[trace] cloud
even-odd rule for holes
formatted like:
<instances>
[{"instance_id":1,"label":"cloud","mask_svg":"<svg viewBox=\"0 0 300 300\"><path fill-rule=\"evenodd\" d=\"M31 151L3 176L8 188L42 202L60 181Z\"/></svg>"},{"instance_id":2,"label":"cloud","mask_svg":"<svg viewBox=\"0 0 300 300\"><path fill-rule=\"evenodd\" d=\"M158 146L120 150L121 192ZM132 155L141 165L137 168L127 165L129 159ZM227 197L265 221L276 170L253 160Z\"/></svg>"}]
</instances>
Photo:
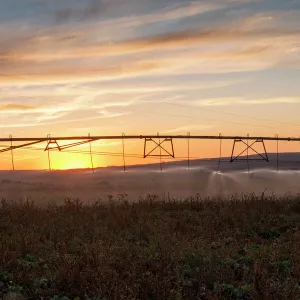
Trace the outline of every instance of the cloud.
<instances>
[{"instance_id":1,"label":"cloud","mask_svg":"<svg viewBox=\"0 0 300 300\"><path fill-rule=\"evenodd\" d=\"M101 109L103 110L99 110L98 113L101 114L102 119L103 118L113 118L122 116L127 115L131 113L130 111L126 112L121 112L123 113L117 112L112 112L105 109Z\"/></svg>"},{"instance_id":2,"label":"cloud","mask_svg":"<svg viewBox=\"0 0 300 300\"><path fill-rule=\"evenodd\" d=\"M84 115L80 117L74 118L69 117L66 115L64 115L65 119L58 119L54 121L45 120L39 121L38 119L34 119L32 115L26 116L21 120L17 120L16 122L10 123L9 120L5 121L0 124L0 128L24 128L29 127L46 126L62 124L67 124L79 122L97 120L109 118L115 118L130 114L131 112L118 113L114 112L104 111L100 111L99 114L92 116L84 116L86 114L82 114Z\"/></svg>"},{"instance_id":3,"label":"cloud","mask_svg":"<svg viewBox=\"0 0 300 300\"><path fill-rule=\"evenodd\" d=\"M38 101L31 101L27 99L23 102L27 102L26 104L20 103L19 97L17 95L12 98L16 98L14 102L0 104L0 110L7 114L11 115L15 114L16 115L42 114L45 118L53 119L51 118L56 118L56 114L59 114L74 110L81 108L82 104L77 104L76 101L68 99L69 101L64 103L60 103L60 101L52 101L51 97L47 98L47 102L45 99L38 99ZM2 98L0 95L0 102L5 101L6 97Z\"/></svg>"},{"instance_id":4,"label":"cloud","mask_svg":"<svg viewBox=\"0 0 300 300\"><path fill-rule=\"evenodd\" d=\"M299 104L300 102L300 98L298 97L271 97L269 98L263 98L259 99L253 98L254 99L248 98L226 98L206 99L197 101L196 104L194 101L193 103L198 105L205 106L218 106L239 105L257 105L282 103L289 104Z\"/></svg>"},{"instance_id":5,"label":"cloud","mask_svg":"<svg viewBox=\"0 0 300 300\"><path fill-rule=\"evenodd\" d=\"M88 82L76 85L68 84L63 85L59 84L29 85L16 87L15 83L4 86L5 94L0 95L0 102L10 102L18 98L18 102L25 101L34 106L40 103L51 103L52 107L61 108L69 105L70 99L77 99L74 103L72 100L72 107L77 106L76 103L81 102L89 103L90 99L95 98L105 106L109 105L113 106L124 105L124 102L132 102L133 98L141 100L146 95L165 92L176 92L198 90L202 90L225 87L245 82L246 79L233 79L203 80L200 82L197 80L185 80L170 76L162 82L160 78L156 78L150 77L142 82L135 78L106 81ZM77 97L83 97L81 100Z\"/></svg>"},{"instance_id":6,"label":"cloud","mask_svg":"<svg viewBox=\"0 0 300 300\"><path fill-rule=\"evenodd\" d=\"M183 132L189 132L193 130L194 131L201 130L205 130L210 129L216 126L208 125L186 125L188 126L183 126L169 129L161 131L160 133L163 134L169 134Z\"/></svg>"},{"instance_id":7,"label":"cloud","mask_svg":"<svg viewBox=\"0 0 300 300\"><path fill-rule=\"evenodd\" d=\"M110 16L113 18L113 22L127 26L137 26L178 19L195 15L226 6L233 3L233 1L214 1L216 0L186 1L183 2L174 0L170 1L163 0L159 1L152 1L152 9L146 1L141 0L137 1L131 0L124 1L112 0L106 2L97 0L93 0L85 5L77 5L77 7L67 7L56 10L54 16L55 21L62 23L73 21L89 21L97 18ZM123 17L127 13L131 15L136 15L133 17L131 16ZM108 21L105 25L109 25Z\"/></svg>"},{"instance_id":8,"label":"cloud","mask_svg":"<svg viewBox=\"0 0 300 300\"><path fill-rule=\"evenodd\" d=\"M101 14L105 13L109 7L109 2L106 2L98 0L94 0L90 2L87 1L87 4L80 7L78 4L75 8L73 4L72 7L66 7L59 9L57 9L54 13L54 17L56 22L61 23L67 22L72 20L83 21L87 19L95 18Z\"/></svg>"},{"instance_id":9,"label":"cloud","mask_svg":"<svg viewBox=\"0 0 300 300\"><path fill-rule=\"evenodd\" d=\"M4 74L0 74L0 83L9 84L10 82L28 84L32 83L36 85L39 81L42 84L48 84L60 82L72 82L92 79L96 80L103 79L109 79L117 77L132 76L140 75L158 70L164 68L162 61L160 64L153 61L140 61L129 63L124 62L117 64L112 64L101 67L78 66L70 64L69 67L66 62L63 68L59 63L54 67L45 68L42 64L36 65L29 65L26 69L25 73L21 73L24 68L20 67L18 71L14 69Z\"/></svg>"},{"instance_id":10,"label":"cloud","mask_svg":"<svg viewBox=\"0 0 300 300\"><path fill-rule=\"evenodd\" d=\"M22 47L16 47L13 45L11 50L2 50L0 54L0 62L2 59L2 65L6 63L26 62L28 60L31 64L35 61L39 62L83 58L103 58L113 56L119 56L127 54L136 54L146 52L168 50L180 49L190 47L210 46L218 44L235 43L255 42L259 41L259 46L271 46L275 38L278 43L280 43L287 39L294 41L300 37L300 30L278 29L246 30L219 28L195 30L189 30L177 32L172 32L154 35L146 37L136 38L108 43L96 43L68 45L66 44L56 51L49 52L46 47L34 43L30 46Z\"/></svg>"},{"instance_id":11,"label":"cloud","mask_svg":"<svg viewBox=\"0 0 300 300\"><path fill-rule=\"evenodd\" d=\"M138 76L153 75L168 75L194 73L221 73L262 69L268 68L274 66L282 57L279 52L268 45L241 49L236 49L213 51L206 49L196 49L168 52L163 52L159 54L153 54L136 58L124 58L114 61L93 62L89 61L85 64L78 65L74 62L65 61L63 66L59 63L34 64L30 63L25 66L21 65L19 69L6 67L2 69L5 73L0 73L0 84L5 85L15 83L26 85L39 83L41 85L61 83L77 83L85 81L114 80L122 78L133 78ZM78 93L80 89L84 92L93 92L93 90L88 88L77 88ZM26 73L21 73L24 69ZM164 88L159 87L160 91ZM167 85L164 89L168 89ZM286 59L286 52L284 58Z\"/></svg>"},{"instance_id":12,"label":"cloud","mask_svg":"<svg viewBox=\"0 0 300 300\"><path fill-rule=\"evenodd\" d=\"M30 110L34 110L38 108L37 107L29 105L17 104L7 103L9 104L0 104L0 111L5 112L26 112Z\"/></svg>"},{"instance_id":13,"label":"cloud","mask_svg":"<svg viewBox=\"0 0 300 300\"><path fill-rule=\"evenodd\" d=\"M120 26L119 31L126 26L130 28L165 20L175 20L199 14L204 10L225 5L239 4L241 1L188 1L183 3L175 1L163 1L164 11L155 10L151 12L134 16L105 20L88 26L82 25L81 29L65 26L40 30L36 31L36 36L31 37L27 29L16 33L10 29L0 29L0 37L4 36L3 45L0 51L0 60L1 72L7 77L0 75L0 85L7 85L11 83L23 84L44 83L75 82L104 80L151 75L163 76L172 74L221 73L260 70L278 66L295 67L296 53L291 51L299 46L300 30L282 27L276 27L274 20L275 13L266 12L240 17L234 16L231 22L198 28L189 28L185 30L177 31L178 26L171 27L173 31L161 33L152 33L134 34L130 38L118 36L113 42L107 42L95 37L98 29L100 24L110 26ZM81 5L81 9L85 10L85 5ZM266 23L273 26L262 26Z\"/></svg>"}]
</instances>

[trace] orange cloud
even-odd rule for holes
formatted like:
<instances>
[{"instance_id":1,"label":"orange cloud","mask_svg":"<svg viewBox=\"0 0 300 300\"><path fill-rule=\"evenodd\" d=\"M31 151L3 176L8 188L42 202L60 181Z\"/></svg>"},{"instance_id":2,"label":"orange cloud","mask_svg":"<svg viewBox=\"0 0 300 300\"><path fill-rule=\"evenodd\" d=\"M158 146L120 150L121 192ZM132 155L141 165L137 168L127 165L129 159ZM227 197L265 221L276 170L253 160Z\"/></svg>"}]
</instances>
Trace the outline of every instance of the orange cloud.
<instances>
[{"instance_id":1,"label":"orange cloud","mask_svg":"<svg viewBox=\"0 0 300 300\"><path fill-rule=\"evenodd\" d=\"M300 98L294 97L271 97L269 98L254 99L248 98L226 98L206 99L197 101L198 106L199 105L206 106L218 106L237 105L244 105L273 104L278 103L295 104L300 103Z\"/></svg>"},{"instance_id":2,"label":"orange cloud","mask_svg":"<svg viewBox=\"0 0 300 300\"><path fill-rule=\"evenodd\" d=\"M180 70L191 65L197 68L192 72L204 72L199 68L203 68L207 73L210 69L216 72L226 72L226 67L230 70L238 69L267 67L271 65L270 59L273 48L267 46L262 47L257 47L239 50L216 51L218 52L195 50L176 52L171 55L166 53L159 55L150 55L139 58L125 58L117 60L113 62L93 63L93 67L90 60L85 64L76 65L76 62L70 62L66 61L62 67L60 63L24 63L18 67L14 67L12 70L7 66L6 71L0 74L0 83L5 84L18 82L23 84L36 83L46 84L58 82L69 82L86 80L93 81L104 79L112 79L150 74L179 74L187 70ZM97 64L102 65L97 68Z\"/></svg>"},{"instance_id":3,"label":"orange cloud","mask_svg":"<svg viewBox=\"0 0 300 300\"><path fill-rule=\"evenodd\" d=\"M157 70L163 67L163 63L147 62L138 62L129 65L124 63L117 65L92 68L87 67L67 66L61 67L58 65L54 68L49 69L45 68L41 65L32 67L28 65L24 73L24 68L20 68L17 72L15 70L0 75L0 82L5 84L13 82L18 82L24 84L37 83L46 84L64 81L67 82L81 81L84 79L96 80L102 78L108 78L137 75L141 75L147 73Z\"/></svg>"},{"instance_id":4,"label":"orange cloud","mask_svg":"<svg viewBox=\"0 0 300 300\"><path fill-rule=\"evenodd\" d=\"M37 107L29 105L17 104L1 104L0 107L0 111L14 111L12 112L19 111L24 111L33 110L37 108Z\"/></svg>"},{"instance_id":5,"label":"orange cloud","mask_svg":"<svg viewBox=\"0 0 300 300\"><path fill-rule=\"evenodd\" d=\"M32 61L45 61L81 58L90 58L105 57L153 51L171 50L189 47L202 46L227 43L251 41L258 42L262 45L274 46L273 43L275 37L277 41L284 39L297 40L300 36L300 30L294 30L266 29L248 30L214 28L205 30L188 30L180 32L174 32L146 37L125 40L112 43L72 43L64 42L61 45L57 40L53 40L52 42L60 45L55 51L51 45L52 38L43 40L38 38L33 39L29 42L24 40L24 47L19 44L17 48L12 40L11 46L7 45L0 53L0 61L10 63L29 60Z\"/></svg>"}]
</instances>

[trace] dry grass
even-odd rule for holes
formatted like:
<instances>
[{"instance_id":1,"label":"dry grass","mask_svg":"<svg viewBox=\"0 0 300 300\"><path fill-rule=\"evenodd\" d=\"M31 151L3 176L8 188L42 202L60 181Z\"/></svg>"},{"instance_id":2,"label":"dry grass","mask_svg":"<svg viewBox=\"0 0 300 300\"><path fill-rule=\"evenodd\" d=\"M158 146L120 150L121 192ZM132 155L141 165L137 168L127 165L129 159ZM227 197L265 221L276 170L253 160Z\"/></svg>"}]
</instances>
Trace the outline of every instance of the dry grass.
<instances>
[{"instance_id":1,"label":"dry grass","mask_svg":"<svg viewBox=\"0 0 300 300\"><path fill-rule=\"evenodd\" d=\"M30 202L7 203L3 200L0 210L0 296L4 299L65 299L245 299L298 299L300 295L299 279L300 275L300 197L287 196L282 198L257 196L250 195L238 199L234 197L227 201L220 199L202 200L193 198L182 201L162 200L152 195L130 204L123 195L106 203L100 201L92 206L84 206L78 201L67 201L61 206L39 207Z\"/></svg>"}]
</instances>

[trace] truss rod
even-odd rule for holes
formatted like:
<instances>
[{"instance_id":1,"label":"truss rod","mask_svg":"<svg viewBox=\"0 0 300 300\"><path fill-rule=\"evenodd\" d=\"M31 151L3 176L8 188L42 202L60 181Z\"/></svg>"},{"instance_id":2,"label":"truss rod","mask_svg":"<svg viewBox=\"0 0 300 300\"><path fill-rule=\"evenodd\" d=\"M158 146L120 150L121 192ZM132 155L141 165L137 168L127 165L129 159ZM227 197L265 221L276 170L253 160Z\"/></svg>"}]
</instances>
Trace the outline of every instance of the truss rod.
<instances>
[{"instance_id":1,"label":"truss rod","mask_svg":"<svg viewBox=\"0 0 300 300\"><path fill-rule=\"evenodd\" d=\"M14 150L15 149L23 148L29 146L43 142L44 141L38 140L35 141L30 143L28 143L16 146L11 146L7 148L3 149L0 150L0 154L1 153ZM11 141L13 142L14 140L12 137Z\"/></svg>"}]
</instances>

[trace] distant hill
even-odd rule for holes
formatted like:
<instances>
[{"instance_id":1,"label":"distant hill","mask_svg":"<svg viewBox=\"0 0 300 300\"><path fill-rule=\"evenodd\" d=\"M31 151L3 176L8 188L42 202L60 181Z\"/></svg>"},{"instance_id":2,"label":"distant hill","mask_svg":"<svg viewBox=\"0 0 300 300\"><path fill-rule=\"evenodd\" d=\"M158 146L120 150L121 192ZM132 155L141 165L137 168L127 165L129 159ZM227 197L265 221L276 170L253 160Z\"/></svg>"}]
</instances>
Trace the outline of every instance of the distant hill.
<instances>
[{"instance_id":1,"label":"distant hill","mask_svg":"<svg viewBox=\"0 0 300 300\"><path fill-rule=\"evenodd\" d=\"M294 152L290 153L278 153L278 164L279 170L300 170L300 152ZM272 169L277 170L277 153L269 153L268 156L269 162L262 160L259 155L249 155L248 159L250 169ZM246 156L242 156L240 159L230 163L230 157L225 157L221 158L220 166L220 170L226 171L230 171L248 169L248 165L247 163ZM190 160L189 164L191 168L198 168L202 169L214 170L218 169L219 162L219 158L208 158L206 159L202 159ZM188 168L188 160L175 161L169 160L167 162L163 162L163 170L178 168ZM156 170L156 171L160 169L160 163L151 164L135 165L127 166L127 170ZM115 167L107 167L110 169L115 169L120 170L124 168L117 166Z\"/></svg>"},{"instance_id":2,"label":"distant hill","mask_svg":"<svg viewBox=\"0 0 300 300\"><path fill-rule=\"evenodd\" d=\"M279 170L300 170L300 152L293 152L291 153L279 153L278 158L278 166ZM260 169L277 170L277 154L275 153L268 154L269 162L260 159L260 155L249 155L249 170ZM248 165L245 156L238 160L230 163L230 157L222 157L220 164L219 169L224 172L248 170ZM190 160L189 164L191 169L211 171L218 171L219 158L208 158L206 159L198 159ZM144 164L126 166L126 171L160 171L160 163L154 163L148 164L146 159ZM188 160L169 160L162 163L162 167L164 171L179 169L188 169ZM42 176L48 172L48 170L30 170L26 171L17 171L20 173L27 173L27 176ZM96 168L95 171L112 171L123 172L123 166L110 166L108 167L104 167ZM90 172L90 168L86 169L61 170L54 173L81 173ZM0 176L9 173L15 173L17 172L0 170Z\"/></svg>"}]
</instances>

